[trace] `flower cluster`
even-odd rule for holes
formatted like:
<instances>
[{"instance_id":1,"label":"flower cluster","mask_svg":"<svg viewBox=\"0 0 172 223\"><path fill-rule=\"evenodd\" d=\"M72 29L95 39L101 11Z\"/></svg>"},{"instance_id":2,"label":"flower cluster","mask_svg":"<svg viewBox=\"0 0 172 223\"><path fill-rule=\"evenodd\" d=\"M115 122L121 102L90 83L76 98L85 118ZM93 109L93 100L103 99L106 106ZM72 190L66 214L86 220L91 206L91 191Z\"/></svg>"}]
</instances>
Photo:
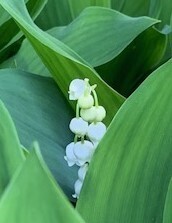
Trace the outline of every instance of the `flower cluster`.
<instances>
[{"instance_id":1,"label":"flower cluster","mask_svg":"<svg viewBox=\"0 0 172 223\"><path fill-rule=\"evenodd\" d=\"M69 125L70 130L75 134L74 141L67 145L66 150L66 156L63 157L67 162L69 167L76 165L80 167L78 171L78 179L75 183L74 187L75 191L75 195L71 195L75 198L78 198L80 193L85 176L88 169L88 166L96 148L98 144L104 135L106 131L106 127L102 120L106 117L106 112L103 106L99 106L98 99L95 89L96 85L91 86L89 83L89 79L83 79L85 80L79 79L75 79L70 83L69 90L69 100L77 100L76 109L76 117L72 119Z\"/></svg>"}]
</instances>

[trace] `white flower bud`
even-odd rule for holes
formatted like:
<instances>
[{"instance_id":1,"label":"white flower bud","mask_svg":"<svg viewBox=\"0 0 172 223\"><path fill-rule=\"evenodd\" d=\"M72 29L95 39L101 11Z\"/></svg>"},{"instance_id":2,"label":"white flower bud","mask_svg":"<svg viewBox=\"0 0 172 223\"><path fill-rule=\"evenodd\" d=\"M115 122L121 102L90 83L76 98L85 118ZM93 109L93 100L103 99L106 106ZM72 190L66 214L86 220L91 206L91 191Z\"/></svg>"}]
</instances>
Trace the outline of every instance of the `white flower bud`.
<instances>
[{"instance_id":1,"label":"white flower bud","mask_svg":"<svg viewBox=\"0 0 172 223\"><path fill-rule=\"evenodd\" d=\"M79 180L81 180L83 182L87 172L88 168L88 164L85 164L79 168L78 173Z\"/></svg>"},{"instance_id":2,"label":"white flower bud","mask_svg":"<svg viewBox=\"0 0 172 223\"><path fill-rule=\"evenodd\" d=\"M70 83L69 88L69 99L72 100L78 100L81 95L83 95L85 90L85 81L81 79L75 79Z\"/></svg>"},{"instance_id":3,"label":"white flower bud","mask_svg":"<svg viewBox=\"0 0 172 223\"><path fill-rule=\"evenodd\" d=\"M91 108L94 104L94 99L92 95L90 94L86 95L81 95L83 96L79 97L78 102L79 107L85 109Z\"/></svg>"},{"instance_id":4,"label":"white flower bud","mask_svg":"<svg viewBox=\"0 0 172 223\"><path fill-rule=\"evenodd\" d=\"M69 126L70 130L78 136L84 136L86 134L88 127L88 123L81 118L80 117L78 118L73 118L70 123Z\"/></svg>"},{"instance_id":5,"label":"white flower bud","mask_svg":"<svg viewBox=\"0 0 172 223\"><path fill-rule=\"evenodd\" d=\"M78 179L75 183L74 185L75 193L75 194L71 195L75 198L79 198L79 196L83 183L83 182Z\"/></svg>"},{"instance_id":6,"label":"white flower bud","mask_svg":"<svg viewBox=\"0 0 172 223\"><path fill-rule=\"evenodd\" d=\"M75 143L73 142L69 144L68 144L66 148L66 156L64 156L64 158L67 162L69 167L70 165L70 167L73 166L76 162L77 160L75 154L74 156L74 151L73 151Z\"/></svg>"},{"instance_id":7,"label":"white flower bud","mask_svg":"<svg viewBox=\"0 0 172 223\"><path fill-rule=\"evenodd\" d=\"M104 107L103 106L100 106L96 107L96 113L95 122L100 122L104 119L106 115L106 111Z\"/></svg>"},{"instance_id":8,"label":"white flower bud","mask_svg":"<svg viewBox=\"0 0 172 223\"><path fill-rule=\"evenodd\" d=\"M88 122L93 122L96 118L96 113L97 115L95 106L90 107L92 108L86 109L82 109L80 110L80 114L83 119Z\"/></svg>"},{"instance_id":9,"label":"white flower bud","mask_svg":"<svg viewBox=\"0 0 172 223\"><path fill-rule=\"evenodd\" d=\"M90 141L84 140L84 143L80 142L82 141L76 143L73 150L74 151L74 155L75 155L77 159L76 163L78 166L82 166L83 165L87 162L90 162L91 159L95 150L94 147L94 146Z\"/></svg>"},{"instance_id":10,"label":"white flower bud","mask_svg":"<svg viewBox=\"0 0 172 223\"><path fill-rule=\"evenodd\" d=\"M104 135L106 131L106 125L105 127L104 123L100 122L96 122L98 123L93 123L89 125L87 135L91 141L95 143L100 141Z\"/></svg>"}]
</instances>

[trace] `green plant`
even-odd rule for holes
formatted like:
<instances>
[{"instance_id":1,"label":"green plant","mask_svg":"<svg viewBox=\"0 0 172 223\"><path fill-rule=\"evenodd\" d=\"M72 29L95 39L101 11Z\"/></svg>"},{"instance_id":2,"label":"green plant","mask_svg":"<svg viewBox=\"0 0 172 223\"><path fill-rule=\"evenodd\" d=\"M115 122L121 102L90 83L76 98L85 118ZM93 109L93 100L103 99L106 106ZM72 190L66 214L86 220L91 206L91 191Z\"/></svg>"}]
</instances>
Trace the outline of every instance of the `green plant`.
<instances>
[{"instance_id":1,"label":"green plant","mask_svg":"<svg viewBox=\"0 0 172 223\"><path fill-rule=\"evenodd\" d=\"M171 192L172 162L172 142L171 138L172 126L172 106L170 102L172 92L171 88L172 82L171 18L172 6L169 0L163 2L154 0L144 1L125 0L120 2L113 0L82 1L62 0L40 0L34 1L0 0L0 99L4 102L0 102L0 223L32 223L56 222L123 223L171 223L172 216L171 212L172 198ZM73 136L69 129L69 122L75 115L75 104L68 99L68 90L70 82L77 78L82 79L89 78L91 84L97 84L96 90L100 103L106 110L107 114L104 122L108 127L105 135L98 145L88 169L78 201L72 197L74 190L74 183L77 179L78 167L69 168L64 158L66 146L73 140ZM76 205L75 210L70 203Z\"/></svg>"}]
</instances>

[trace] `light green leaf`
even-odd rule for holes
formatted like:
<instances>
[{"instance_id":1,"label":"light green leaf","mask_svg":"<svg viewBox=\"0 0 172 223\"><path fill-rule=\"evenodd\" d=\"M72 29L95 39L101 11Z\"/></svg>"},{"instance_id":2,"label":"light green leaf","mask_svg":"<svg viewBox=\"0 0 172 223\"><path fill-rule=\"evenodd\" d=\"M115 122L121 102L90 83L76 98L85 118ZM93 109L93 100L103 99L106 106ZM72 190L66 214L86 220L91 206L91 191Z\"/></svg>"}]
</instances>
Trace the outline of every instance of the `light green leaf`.
<instances>
[{"instance_id":1,"label":"light green leaf","mask_svg":"<svg viewBox=\"0 0 172 223\"><path fill-rule=\"evenodd\" d=\"M96 6L109 7L110 9L111 1L112 0L87 0L83 1L73 0L49 0L47 4L44 9L36 20L36 24L41 28L45 30L49 29L55 26L63 26L68 24L74 20L81 12L84 8L91 6Z\"/></svg>"},{"instance_id":2,"label":"light green leaf","mask_svg":"<svg viewBox=\"0 0 172 223\"><path fill-rule=\"evenodd\" d=\"M105 136L99 145L91 163L77 205L77 209L86 221L90 223L143 223L162 223L164 205L168 187L172 174L172 164L171 160L172 154L172 142L171 138L172 126L172 105L170 102L172 95L172 77L171 73L172 67L172 60L170 60L158 69L149 77L144 82L126 101L120 109L113 120Z\"/></svg>"},{"instance_id":3,"label":"light green leaf","mask_svg":"<svg viewBox=\"0 0 172 223\"><path fill-rule=\"evenodd\" d=\"M0 196L1 196L12 177L17 168L21 165L24 160L24 156L20 147L20 143L13 123L9 114L3 103L0 100Z\"/></svg>"},{"instance_id":4,"label":"light green leaf","mask_svg":"<svg viewBox=\"0 0 172 223\"><path fill-rule=\"evenodd\" d=\"M169 184L168 191L167 193L165 205L163 217L163 223L171 223L172 221L172 179Z\"/></svg>"},{"instance_id":5,"label":"light green leaf","mask_svg":"<svg viewBox=\"0 0 172 223\"><path fill-rule=\"evenodd\" d=\"M75 115L71 108L65 99L52 78L47 78L15 70L6 69L8 70L0 70L0 96L6 105L15 123L20 140L23 146L27 148L30 148L32 141L37 140L40 144L42 153L45 160L52 173L64 191L68 196L71 201L75 181L77 178L77 167L69 168L66 161L64 159L65 151L65 147L72 141L74 136L69 129L69 122Z\"/></svg>"},{"instance_id":6,"label":"light green leaf","mask_svg":"<svg viewBox=\"0 0 172 223\"><path fill-rule=\"evenodd\" d=\"M47 223L65 223L69 222L74 223L82 223L84 222L79 215L73 208L67 200L54 180L48 170L40 155L39 150L36 148L31 154L27 156L26 160L21 169L15 175L0 201L0 223L8 222L9 223Z\"/></svg>"},{"instance_id":7,"label":"light green leaf","mask_svg":"<svg viewBox=\"0 0 172 223\"><path fill-rule=\"evenodd\" d=\"M86 77L90 79L91 84L97 84L98 86L97 90L99 99L101 104L106 108L107 112L107 116L105 120L106 124L110 123L114 115L117 111L123 102L124 98L112 89L104 82L100 79L94 69L77 54L64 44L60 41L52 37L46 33L42 31L34 25L25 7L24 3L20 5L20 11L16 6L16 0L12 1L13 0L0 0L0 4L4 7L17 22L20 27L30 41L37 52L47 67L50 71L62 92L68 99L68 88L70 81L76 78L84 78ZM70 104L73 106L73 102Z\"/></svg>"}]
</instances>

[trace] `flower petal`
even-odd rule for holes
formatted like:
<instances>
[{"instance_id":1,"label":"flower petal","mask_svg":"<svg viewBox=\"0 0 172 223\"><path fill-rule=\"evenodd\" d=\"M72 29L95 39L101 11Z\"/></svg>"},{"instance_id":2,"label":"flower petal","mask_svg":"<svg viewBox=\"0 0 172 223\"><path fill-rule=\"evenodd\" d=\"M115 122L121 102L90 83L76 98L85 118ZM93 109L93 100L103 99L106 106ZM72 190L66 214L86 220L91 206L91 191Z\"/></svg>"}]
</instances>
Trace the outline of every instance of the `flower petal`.
<instances>
[{"instance_id":1,"label":"flower petal","mask_svg":"<svg viewBox=\"0 0 172 223\"><path fill-rule=\"evenodd\" d=\"M70 130L74 133L79 136L84 136L87 132L88 127L88 123L81 118L73 118L70 123L69 126Z\"/></svg>"},{"instance_id":2,"label":"flower petal","mask_svg":"<svg viewBox=\"0 0 172 223\"><path fill-rule=\"evenodd\" d=\"M81 79L75 79L72 81L71 82L69 86L69 99L72 100L78 100L81 95L83 95L85 90L85 81Z\"/></svg>"},{"instance_id":3,"label":"flower petal","mask_svg":"<svg viewBox=\"0 0 172 223\"><path fill-rule=\"evenodd\" d=\"M90 140L94 142L100 141L104 135L106 131L106 127L104 123L100 122L96 122L98 123L93 123L89 125L87 134Z\"/></svg>"},{"instance_id":4,"label":"flower petal","mask_svg":"<svg viewBox=\"0 0 172 223\"><path fill-rule=\"evenodd\" d=\"M73 151L75 143L73 141L72 143L68 144L66 148L66 156L64 156L64 158L67 162L69 167L70 166L73 166L76 162L77 159L75 155L74 156L74 151Z\"/></svg>"},{"instance_id":5,"label":"flower petal","mask_svg":"<svg viewBox=\"0 0 172 223\"><path fill-rule=\"evenodd\" d=\"M93 155L94 151L94 146L90 141L84 140L84 143L80 142L77 142L74 147L74 153L78 161L86 163L86 162L90 162L91 159Z\"/></svg>"},{"instance_id":6,"label":"flower petal","mask_svg":"<svg viewBox=\"0 0 172 223\"><path fill-rule=\"evenodd\" d=\"M75 194L71 195L75 198L79 198L79 196L82 186L83 182L78 179L75 183L74 185L75 193Z\"/></svg>"},{"instance_id":7,"label":"flower petal","mask_svg":"<svg viewBox=\"0 0 172 223\"><path fill-rule=\"evenodd\" d=\"M88 168L88 164L84 164L86 165L81 166L78 171L78 175L79 179L83 182L87 172Z\"/></svg>"}]
</instances>

